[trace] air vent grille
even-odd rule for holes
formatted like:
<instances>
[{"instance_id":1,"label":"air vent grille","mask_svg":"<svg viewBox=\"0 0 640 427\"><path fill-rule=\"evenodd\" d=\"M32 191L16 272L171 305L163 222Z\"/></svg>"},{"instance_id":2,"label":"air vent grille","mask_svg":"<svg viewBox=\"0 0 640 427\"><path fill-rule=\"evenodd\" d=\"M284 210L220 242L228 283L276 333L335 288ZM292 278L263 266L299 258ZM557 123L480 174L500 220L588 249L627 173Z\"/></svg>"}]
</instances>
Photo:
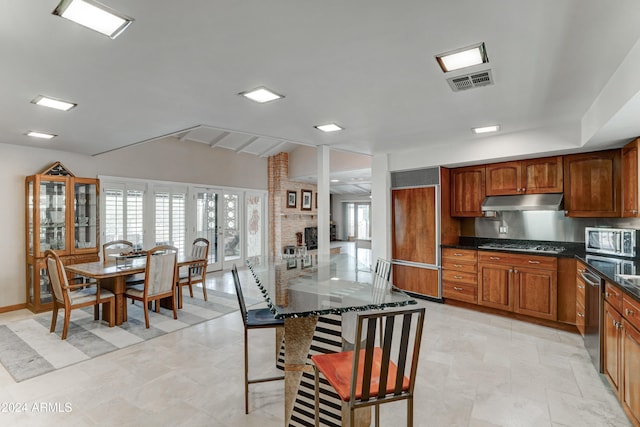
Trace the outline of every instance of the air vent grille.
<instances>
[{"instance_id":1,"label":"air vent grille","mask_svg":"<svg viewBox=\"0 0 640 427\"><path fill-rule=\"evenodd\" d=\"M447 81L454 92L470 89L472 88L485 86L493 84L491 70L486 70L484 71L476 72L447 79Z\"/></svg>"}]
</instances>

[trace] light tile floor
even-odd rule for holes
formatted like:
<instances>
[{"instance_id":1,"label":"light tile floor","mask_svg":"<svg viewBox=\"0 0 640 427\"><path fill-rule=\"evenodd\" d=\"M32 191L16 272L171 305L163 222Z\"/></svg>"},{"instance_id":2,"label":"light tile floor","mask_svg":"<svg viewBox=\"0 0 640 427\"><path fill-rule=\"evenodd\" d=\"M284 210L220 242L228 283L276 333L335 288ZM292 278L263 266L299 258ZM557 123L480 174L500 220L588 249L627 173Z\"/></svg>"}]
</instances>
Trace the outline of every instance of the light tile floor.
<instances>
[{"instance_id":1,"label":"light tile floor","mask_svg":"<svg viewBox=\"0 0 640 427\"><path fill-rule=\"evenodd\" d=\"M267 427L283 425L283 386L281 381L250 386L250 415L244 415L242 352L242 327L240 315L236 312L17 384L0 366L0 426L218 426L222 427L243 426ZM590 362L579 335L445 305L420 301L427 311L416 393L415 426L468 426L472 427L515 426L631 426L602 376L598 375ZM259 373L273 371L274 331L251 331L250 338L251 371ZM381 426L396 426L405 424L405 403L393 403L381 406ZM232 277L229 272L209 274L207 287L233 293ZM240 270L246 296L262 297L245 270ZM0 324L31 316L30 312L23 310L0 315Z\"/></svg>"}]
</instances>

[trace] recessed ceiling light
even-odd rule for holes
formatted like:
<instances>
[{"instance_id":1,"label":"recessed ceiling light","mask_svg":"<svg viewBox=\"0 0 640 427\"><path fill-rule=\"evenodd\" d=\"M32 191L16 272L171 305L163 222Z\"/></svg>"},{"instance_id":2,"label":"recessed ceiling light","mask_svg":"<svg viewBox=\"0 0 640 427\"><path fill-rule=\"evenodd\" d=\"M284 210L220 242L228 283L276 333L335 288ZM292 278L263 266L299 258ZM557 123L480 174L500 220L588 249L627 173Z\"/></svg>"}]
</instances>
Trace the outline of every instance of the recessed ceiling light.
<instances>
[{"instance_id":1,"label":"recessed ceiling light","mask_svg":"<svg viewBox=\"0 0 640 427\"><path fill-rule=\"evenodd\" d=\"M65 18L105 35L114 39L126 29L134 20L94 0L62 0L54 10L52 14Z\"/></svg>"},{"instance_id":2,"label":"recessed ceiling light","mask_svg":"<svg viewBox=\"0 0 640 427\"><path fill-rule=\"evenodd\" d=\"M28 131L26 134L27 136L44 139L51 139L57 136L58 135L41 132L35 131Z\"/></svg>"},{"instance_id":3,"label":"recessed ceiling light","mask_svg":"<svg viewBox=\"0 0 640 427\"><path fill-rule=\"evenodd\" d=\"M330 123L328 124L314 126L315 128L324 132L331 132L343 130L343 128L338 125L334 123Z\"/></svg>"},{"instance_id":4,"label":"recessed ceiling light","mask_svg":"<svg viewBox=\"0 0 640 427\"><path fill-rule=\"evenodd\" d=\"M63 111L68 111L76 106L77 104L48 97L40 95L30 102L34 104L51 108Z\"/></svg>"},{"instance_id":5,"label":"recessed ceiling light","mask_svg":"<svg viewBox=\"0 0 640 427\"><path fill-rule=\"evenodd\" d=\"M492 126L479 127L473 128L471 129L474 134L478 134L496 132L500 130L500 125L490 125Z\"/></svg>"},{"instance_id":6,"label":"recessed ceiling light","mask_svg":"<svg viewBox=\"0 0 640 427\"><path fill-rule=\"evenodd\" d=\"M475 45L443 53L436 56L436 59L444 73L488 62L488 59L484 43L484 42Z\"/></svg>"},{"instance_id":7,"label":"recessed ceiling light","mask_svg":"<svg viewBox=\"0 0 640 427\"><path fill-rule=\"evenodd\" d=\"M276 93L264 87L260 87L250 91L242 92L239 94L259 103L264 103L275 100L280 99L285 97Z\"/></svg>"}]
</instances>

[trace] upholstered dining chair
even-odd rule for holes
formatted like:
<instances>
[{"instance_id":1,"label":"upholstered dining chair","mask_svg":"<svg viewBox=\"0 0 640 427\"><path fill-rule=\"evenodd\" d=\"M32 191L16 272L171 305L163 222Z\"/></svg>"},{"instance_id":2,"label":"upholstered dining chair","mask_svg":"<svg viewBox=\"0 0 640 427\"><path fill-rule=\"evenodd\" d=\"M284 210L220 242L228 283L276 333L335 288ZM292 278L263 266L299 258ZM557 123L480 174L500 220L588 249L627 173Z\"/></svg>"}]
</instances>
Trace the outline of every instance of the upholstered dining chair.
<instances>
[{"instance_id":1,"label":"upholstered dining chair","mask_svg":"<svg viewBox=\"0 0 640 427\"><path fill-rule=\"evenodd\" d=\"M110 255L133 252L134 250L134 246L132 242L125 240L115 240L103 244L102 249L103 264L106 266L116 264L116 259ZM144 274L137 274L126 277L126 285L131 286L143 283L144 281Z\"/></svg>"},{"instance_id":2,"label":"upholstered dining chair","mask_svg":"<svg viewBox=\"0 0 640 427\"><path fill-rule=\"evenodd\" d=\"M347 403L349 415L349 425L354 426L355 410L362 407L375 406L375 425L379 426L379 404L407 399L407 426L413 426L413 404L414 390L425 311L424 307L412 309L384 310L358 314L354 350L335 353L312 355L311 359L314 366L315 376L315 425L319 426L320 404L319 394L320 386L320 374L323 378L323 387L333 388L343 402ZM376 328L379 323L383 324L384 338L380 346L376 346Z\"/></svg>"},{"instance_id":3,"label":"upholstered dining chair","mask_svg":"<svg viewBox=\"0 0 640 427\"><path fill-rule=\"evenodd\" d=\"M179 308L182 308L182 289L185 285L189 287L190 297L193 298L193 285L200 283L202 284L204 300L207 301L206 276L206 272L208 260L208 256L210 241L204 238L196 238L193 242L191 252L192 258L201 259L204 261L195 262L179 270L179 279L177 283L178 288L177 291L178 292Z\"/></svg>"},{"instance_id":4,"label":"upholstered dining chair","mask_svg":"<svg viewBox=\"0 0 640 427\"><path fill-rule=\"evenodd\" d=\"M103 312L106 304L109 310L109 327L114 326L115 318L115 295L109 290L101 289L99 283L91 284L84 283L74 284L69 283L63 263L55 252L48 249L45 253L45 258L49 280L54 293L52 319L50 332L54 332L56 327L58 311L61 307L64 311L64 324L61 339L65 340L68 332L71 312L73 309L91 306L94 305L94 319L99 320L99 305L103 303Z\"/></svg>"},{"instance_id":5,"label":"upholstered dining chair","mask_svg":"<svg viewBox=\"0 0 640 427\"><path fill-rule=\"evenodd\" d=\"M159 245L147 251L145 275L144 283L126 288L124 294L125 298L130 298L134 301L141 301L143 306L146 328L150 328L149 319L149 303L156 301L155 311L159 313L159 303L161 299L168 298L172 298L172 306L174 319L177 319L176 296L177 264L177 248L169 245ZM124 318L127 319L127 304L124 304Z\"/></svg>"},{"instance_id":6,"label":"upholstered dining chair","mask_svg":"<svg viewBox=\"0 0 640 427\"><path fill-rule=\"evenodd\" d=\"M253 379L249 379L248 362L249 355L248 352L248 330L256 329L275 328L284 328L284 321L281 319L276 319L268 308L264 308L247 310L236 265L234 264L232 269L232 273L238 301L244 327L244 376L245 398L245 414L249 414L248 397L248 388L250 384L279 380L283 380L285 376L276 376Z\"/></svg>"}]
</instances>

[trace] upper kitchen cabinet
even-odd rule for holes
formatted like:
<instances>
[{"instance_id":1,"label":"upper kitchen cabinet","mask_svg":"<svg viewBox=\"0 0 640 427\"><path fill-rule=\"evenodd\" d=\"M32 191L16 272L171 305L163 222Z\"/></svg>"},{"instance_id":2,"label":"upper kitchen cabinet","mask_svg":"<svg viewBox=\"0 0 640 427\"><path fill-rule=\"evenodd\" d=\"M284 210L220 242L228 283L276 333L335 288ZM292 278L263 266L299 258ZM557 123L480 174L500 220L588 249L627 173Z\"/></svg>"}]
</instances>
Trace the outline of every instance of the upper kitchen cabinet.
<instances>
[{"instance_id":1,"label":"upper kitchen cabinet","mask_svg":"<svg viewBox=\"0 0 640 427\"><path fill-rule=\"evenodd\" d=\"M639 204L638 199L639 183L638 162L640 138L625 145L622 149L622 217L639 217Z\"/></svg>"},{"instance_id":2,"label":"upper kitchen cabinet","mask_svg":"<svg viewBox=\"0 0 640 427\"><path fill-rule=\"evenodd\" d=\"M469 167L457 168L451 170L451 216L456 217L479 217L483 216L481 205L485 197L485 166L473 166Z\"/></svg>"},{"instance_id":3,"label":"upper kitchen cabinet","mask_svg":"<svg viewBox=\"0 0 640 427\"><path fill-rule=\"evenodd\" d=\"M563 192L563 171L562 156L551 157L490 164L486 166L486 196L525 194L558 193Z\"/></svg>"},{"instance_id":4,"label":"upper kitchen cabinet","mask_svg":"<svg viewBox=\"0 0 640 427\"><path fill-rule=\"evenodd\" d=\"M60 257L65 265L83 262L97 261L98 257L98 179L84 178L77 178L58 161L43 172L26 178L25 188L26 204L26 249L27 305L31 310L38 312L50 309L52 305L52 294L44 259L44 252L49 249L54 250Z\"/></svg>"},{"instance_id":5,"label":"upper kitchen cabinet","mask_svg":"<svg viewBox=\"0 0 640 427\"><path fill-rule=\"evenodd\" d=\"M564 156L564 192L565 214L571 217L621 217L621 184L620 180L621 158L621 149Z\"/></svg>"}]
</instances>

